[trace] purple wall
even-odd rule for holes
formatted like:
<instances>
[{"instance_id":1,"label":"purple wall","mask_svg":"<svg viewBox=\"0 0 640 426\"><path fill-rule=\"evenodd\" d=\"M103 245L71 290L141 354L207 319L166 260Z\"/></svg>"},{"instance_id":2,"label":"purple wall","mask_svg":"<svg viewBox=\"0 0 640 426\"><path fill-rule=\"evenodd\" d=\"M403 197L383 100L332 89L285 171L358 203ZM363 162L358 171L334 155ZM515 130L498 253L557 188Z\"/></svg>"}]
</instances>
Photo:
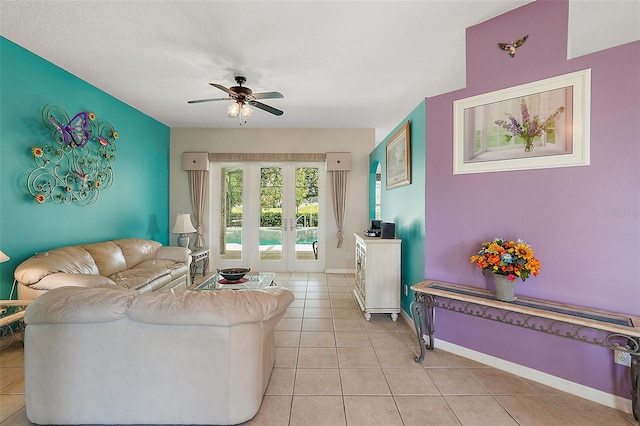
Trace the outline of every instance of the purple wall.
<instances>
[{"instance_id":1,"label":"purple wall","mask_svg":"<svg viewBox=\"0 0 640 426\"><path fill-rule=\"evenodd\" d=\"M498 236L511 239L523 238L531 244L542 265L540 275L518 285L516 294L640 316L640 42L635 42L570 60L566 59L568 15L568 1L544 1L540 0L467 29L467 88L426 100L426 145L425 274L427 278L491 289L489 282L469 260L482 242ZM488 92L581 70L591 67L591 162L588 166L459 175L452 175L453 101ZM590 345L448 312L437 313L437 338L552 374L597 389L629 398L630 384L627 368L614 365L612 351ZM526 34L530 37L512 59L496 43L516 40Z\"/></svg>"}]
</instances>

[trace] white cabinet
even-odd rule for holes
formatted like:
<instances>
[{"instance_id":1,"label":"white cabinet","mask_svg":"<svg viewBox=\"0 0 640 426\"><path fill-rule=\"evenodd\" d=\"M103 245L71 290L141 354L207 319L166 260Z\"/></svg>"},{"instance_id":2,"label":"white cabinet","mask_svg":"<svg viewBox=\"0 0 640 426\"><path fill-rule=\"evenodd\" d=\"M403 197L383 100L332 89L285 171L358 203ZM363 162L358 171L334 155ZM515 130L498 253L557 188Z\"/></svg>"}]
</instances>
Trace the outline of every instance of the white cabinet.
<instances>
[{"instance_id":1,"label":"white cabinet","mask_svg":"<svg viewBox=\"0 0 640 426\"><path fill-rule=\"evenodd\" d=\"M401 278L401 239L383 239L376 237L368 237L363 234L355 233L356 243L355 252L356 274L354 294L368 321L373 313L390 313L393 320L396 321L400 310Z\"/></svg>"}]
</instances>

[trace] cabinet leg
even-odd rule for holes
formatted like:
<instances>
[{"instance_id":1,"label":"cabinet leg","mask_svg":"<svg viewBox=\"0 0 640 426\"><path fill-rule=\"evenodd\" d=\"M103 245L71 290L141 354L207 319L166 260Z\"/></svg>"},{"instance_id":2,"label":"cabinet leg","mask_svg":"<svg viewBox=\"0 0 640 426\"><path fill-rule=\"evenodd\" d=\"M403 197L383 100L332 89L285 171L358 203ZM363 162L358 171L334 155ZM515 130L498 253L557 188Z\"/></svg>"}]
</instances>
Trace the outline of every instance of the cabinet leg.
<instances>
[{"instance_id":1,"label":"cabinet leg","mask_svg":"<svg viewBox=\"0 0 640 426\"><path fill-rule=\"evenodd\" d=\"M397 321L398 317L398 314L396 313L392 313L391 315L392 321Z\"/></svg>"},{"instance_id":2,"label":"cabinet leg","mask_svg":"<svg viewBox=\"0 0 640 426\"><path fill-rule=\"evenodd\" d=\"M371 314L369 312L365 312L365 314L364 315L366 320L369 321L370 321L371 318Z\"/></svg>"}]
</instances>

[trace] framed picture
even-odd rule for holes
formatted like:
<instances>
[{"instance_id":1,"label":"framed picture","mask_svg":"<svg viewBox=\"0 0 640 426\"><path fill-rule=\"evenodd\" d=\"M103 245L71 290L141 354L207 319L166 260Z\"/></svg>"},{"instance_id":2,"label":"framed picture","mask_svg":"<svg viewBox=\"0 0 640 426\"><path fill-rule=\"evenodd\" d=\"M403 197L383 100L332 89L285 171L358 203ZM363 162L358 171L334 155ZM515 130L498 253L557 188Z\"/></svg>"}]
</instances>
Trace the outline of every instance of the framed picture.
<instances>
[{"instance_id":1,"label":"framed picture","mask_svg":"<svg viewBox=\"0 0 640 426\"><path fill-rule=\"evenodd\" d=\"M458 174L589 165L590 97L590 69L580 71L460 100L453 102L454 110L453 173Z\"/></svg>"},{"instance_id":2,"label":"framed picture","mask_svg":"<svg viewBox=\"0 0 640 426\"><path fill-rule=\"evenodd\" d=\"M408 120L386 143L386 189L390 189L411 184L411 164L410 141L410 124Z\"/></svg>"}]
</instances>

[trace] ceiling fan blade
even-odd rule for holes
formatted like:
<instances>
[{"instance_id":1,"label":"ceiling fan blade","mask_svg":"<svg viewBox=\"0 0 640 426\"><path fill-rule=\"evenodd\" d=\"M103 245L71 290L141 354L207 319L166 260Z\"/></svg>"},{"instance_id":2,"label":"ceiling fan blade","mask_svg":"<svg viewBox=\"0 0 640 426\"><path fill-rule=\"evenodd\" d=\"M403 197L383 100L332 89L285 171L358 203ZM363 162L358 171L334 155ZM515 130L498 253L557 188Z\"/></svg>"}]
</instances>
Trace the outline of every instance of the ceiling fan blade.
<instances>
[{"instance_id":1,"label":"ceiling fan blade","mask_svg":"<svg viewBox=\"0 0 640 426\"><path fill-rule=\"evenodd\" d=\"M267 112L271 113L277 116L281 116L283 113L283 111L277 109L257 101L253 100L248 102L250 105L263 110Z\"/></svg>"},{"instance_id":2,"label":"ceiling fan blade","mask_svg":"<svg viewBox=\"0 0 640 426\"><path fill-rule=\"evenodd\" d=\"M219 89L231 95L236 95L234 94L236 93L229 89L224 86L214 83L209 83L210 85Z\"/></svg>"},{"instance_id":3,"label":"ceiling fan blade","mask_svg":"<svg viewBox=\"0 0 640 426\"><path fill-rule=\"evenodd\" d=\"M233 99L229 97L230 98L212 98L206 99L192 100L186 102L190 104L209 102L216 101L234 100Z\"/></svg>"},{"instance_id":4,"label":"ceiling fan blade","mask_svg":"<svg viewBox=\"0 0 640 426\"><path fill-rule=\"evenodd\" d=\"M260 93L253 93L251 96L256 99L263 99L278 98L282 98L284 97L281 93L277 92L264 92Z\"/></svg>"}]
</instances>

